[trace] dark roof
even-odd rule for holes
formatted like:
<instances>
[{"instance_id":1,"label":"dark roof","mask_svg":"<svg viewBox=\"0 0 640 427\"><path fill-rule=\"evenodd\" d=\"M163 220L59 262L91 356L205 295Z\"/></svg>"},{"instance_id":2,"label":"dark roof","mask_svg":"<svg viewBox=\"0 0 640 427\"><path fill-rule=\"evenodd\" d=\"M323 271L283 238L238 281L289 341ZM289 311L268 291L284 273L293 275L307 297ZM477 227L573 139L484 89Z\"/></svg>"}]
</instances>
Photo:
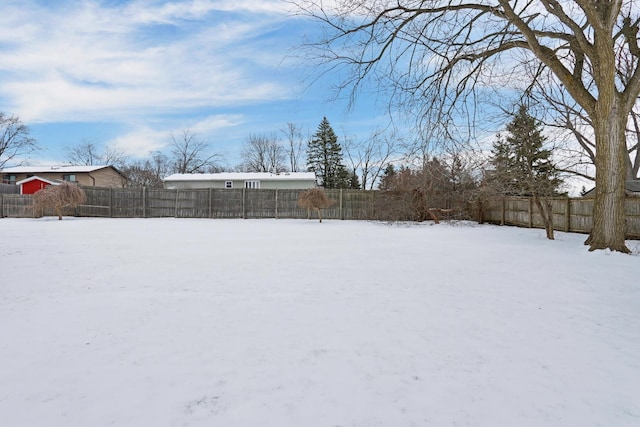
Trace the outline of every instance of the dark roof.
<instances>
[{"instance_id":1,"label":"dark roof","mask_svg":"<svg viewBox=\"0 0 640 427\"><path fill-rule=\"evenodd\" d=\"M640 194L640 180L628 180L626 181L625 182L625 191L628 193L634 193ZM583 193L583 197L593 197L595 194L595 187Z\"/></svg>"}]
</instances>

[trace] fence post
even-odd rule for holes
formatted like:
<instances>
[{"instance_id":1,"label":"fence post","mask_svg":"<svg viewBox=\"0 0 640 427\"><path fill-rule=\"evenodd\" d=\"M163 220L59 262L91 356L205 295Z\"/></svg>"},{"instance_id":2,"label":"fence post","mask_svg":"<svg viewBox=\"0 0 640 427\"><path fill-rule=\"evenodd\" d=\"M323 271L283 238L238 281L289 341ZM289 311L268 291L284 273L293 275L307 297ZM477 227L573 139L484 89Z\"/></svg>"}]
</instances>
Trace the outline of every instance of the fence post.
<instances>
[{"instance_id":1,"label":"fence post","mask_svg":"<svg viewBox=\"0 0 640 427\"><path fill-rule=\"evenodd\" d=\"M213 188L209 188L208 197L209 195L208 202L208 218L212 218L212 196Z\"/></svg>"},{"instance_id":2,"label":"fence post","mask_svg":"<svg viewBox=\"0 0 640 427\"><path fill-rule=\"evenodd\" d=\"M113 218L113 191L114 191L113 187L110 187L109 192L109 217L112 218Z\"/></svg>"},{"instance_id":3,"label":"fence post","mask_svg":"<svg viewBox=\"0 0 640 427\"><path fill-rule=\"evenodd\" d=\"M178 205L179 189L176 189L175 207L174 212L174 218L178 218Z\"/></svg>"},{"instance_id":4,"label":"fence post","mask_svg":"<svg viewBox=\"0 0 640 427\"><path fill-rule=\"evenodd\" d=\"M146 188L144 185L142 188L142 204L143 218L146 218Z\"/></svg>"},{"instance_id":5,"label":"fence post","mask_svg":"<svg viewBox=\"0 0 640 427\"><path fill-rule=\"evenodd\" d=\"M1 192L0 194L0 218L3 218L4 216L4 196Z\"/></svg>"},{"instance_id":6,"label":"fence post","mask_svg":"<svg viewBox=\"0 0 640 427\"><path fill-rule=\"evenodd\" d=\"M570 232L571 229L570 224L571 213L570 211L571 203L571 199L568 197L567 196L566 203L566 221L565 232Z\"/></svg>"},{"instance_id":7,"label":"fence post","mask_svg":"<svg viewBox=\"0 0 640 427\"><path fill-rule=\"evenodd\" d=\"M242 192L242 218L245 219L246 219L246 188L243 187Z\"/></svg>"},{"instance_id":8,"label":"fence post","mask_svg":"<svg viewBox=\"0 0 640 427\"><path fill-rule=\"evenodd\" d=\"M375 191L371 190L371 198L369 214L370 217L369 220L375 220L375 213L376 215L375 206L375 195L376 195Z\"/></svg>"},{"instance_id":9,"label":"fence post","mask_svg":"<svg viewBox=\"0 0 640 427\"><path fill-rule=\"evenodd\" d=\"M505 225L505 212L506 206L505 197L503 196L501 200L501 220L500 225Z\"/></svg>"},{"instance_id":10,"label":"fence post","mask_svg":"<svg viewBox=\"0 0 640 427\"><path fill-rule=\"evenodd\" d=\"M275 192L275 219L278 219L278 190L276 187Z\"/></svg>"},{"instance_id":11,"label":"fence post","mask_svg":"<svg viewBox=\"0 0 640 427\"><path fill-rule=\"evenodd\" d=\"M533 201L532 197L529 197L528 200L528 217L529 215L528 222L528 227L531 228L533 227L533 216L532 218L533 212L533 208L532 210L533 205Z\"/></svg>"},{"instance_id":12,"label":"fence post","mask_svg":"<svg viewBox=\"0 0 640 427\"><path fill-rule=\"evenodd\" d=\"M343 220L343 189L339 189L339 216L340 220Z\"/></svg>"}]
</instances>

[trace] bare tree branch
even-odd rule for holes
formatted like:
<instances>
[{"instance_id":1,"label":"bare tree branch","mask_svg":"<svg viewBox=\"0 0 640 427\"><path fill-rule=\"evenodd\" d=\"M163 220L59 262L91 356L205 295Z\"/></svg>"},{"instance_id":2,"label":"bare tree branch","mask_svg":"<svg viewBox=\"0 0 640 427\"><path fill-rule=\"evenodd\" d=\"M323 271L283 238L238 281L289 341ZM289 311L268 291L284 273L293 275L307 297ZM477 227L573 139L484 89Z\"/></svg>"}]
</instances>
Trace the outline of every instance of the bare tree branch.
<instances>
[{"instance_id":1,"label":"bare tree branch","mask_svg":"<svg viewBox=\"0 0 640 427\"><path fill-rule=\"evenodd\" d=\"M20 164L24 161L23 156L26 156L40 149L35 139L29 136L30 132L28 126L23 123L18 116L8 116L0 111L0 170L9 162L16 162L16 166Z\"/></svg>"}]
</instances>

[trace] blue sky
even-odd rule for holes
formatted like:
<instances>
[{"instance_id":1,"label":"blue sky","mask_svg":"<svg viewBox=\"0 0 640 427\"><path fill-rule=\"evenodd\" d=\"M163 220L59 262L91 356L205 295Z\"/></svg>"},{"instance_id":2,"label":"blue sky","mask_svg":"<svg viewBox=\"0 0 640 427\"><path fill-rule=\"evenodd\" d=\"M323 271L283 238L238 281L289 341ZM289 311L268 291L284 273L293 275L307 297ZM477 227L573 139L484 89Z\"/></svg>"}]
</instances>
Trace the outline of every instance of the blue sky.
<instances>
[{"instance_id":1,"label":"blue sky","mask_svg":"<svg viewBox=\"0 0 640 427\"><path fill-rule=\"evenodd\" d=\"M32 163L64 162L65 148L87 141L101 147L108 145L123 151L131 158L145 158L151 151L166 149L171 135L189 129L210 144L213 150L223 154L227 167L238 165L241 145L249 135L278 133L290 121L311 135L323 117L327 117L338 135L364 139L385 121L384 103L378 110L372 97L362 94L353 108L347 109L346 100L332 101L335 76L328 75L311 84L309 77L318 74L297 59L291 49L318 30L315 25L290 13L290 5L280 0L135 0L129 1L99 0L3 0L0 16L0 112L18 115L45 150L30 158Z\"/></svg>"}]
</instances>

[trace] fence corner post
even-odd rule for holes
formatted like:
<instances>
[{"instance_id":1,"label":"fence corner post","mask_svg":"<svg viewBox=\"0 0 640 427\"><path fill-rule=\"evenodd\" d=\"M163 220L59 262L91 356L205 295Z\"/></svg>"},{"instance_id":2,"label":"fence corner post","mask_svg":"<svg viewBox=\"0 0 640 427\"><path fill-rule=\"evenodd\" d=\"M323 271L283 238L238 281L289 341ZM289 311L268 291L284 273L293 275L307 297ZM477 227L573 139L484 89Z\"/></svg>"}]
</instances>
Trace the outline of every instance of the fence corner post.
<instances>
[{"instance_id":1,"label":"fence corner post","mask_svg":"<svg viewBox=\"0 0 640 427\"><path fill-rule=\"evenodd\" d=\"M341 187L339 190L339 216L340 220L342 220L344 219L343 212L343 190Z\"/></svg>"},{"instance_id":2,"label":"fence corner post","mask_svg":"<svg viewBox=\"0 0 640 427\"><path fill-rule=\"evenodd\" d=\"M570 232L571 228L570 220L571 216L571 198L567 196L566 203L566 211L565 232Z\"/></svg>"},{"instance_id":3,"label":"fence corner post","mask_svg":"<svg viewBox=\"0 0 640 427\"><path fill-rule=\"evenodd\" d=\"M146 218L146 186L143 186L142 189L142 210L143 218Z\"/></svg>"},{"instance_id":4,"label":"fence corner post","mask_svg":"<svg viewBox=\"0 0 640 427\"><path fill-rule=\"evenodd\" d=\"M505 217L506 203L504 195L501 200L501 218L500 225L505 225Z\"/></svg>"},{"instance_id":5,"label":"fence corner post","mask_svg":"<svg viewBox=\"0 0 640 427\"><path fill-rule=\"evenodd\" d=\"M533 226L533 197L529 197L528 200L528 217L529 215L528 222L528 228L532 228Z\"/></svg>"}]
</instances>

